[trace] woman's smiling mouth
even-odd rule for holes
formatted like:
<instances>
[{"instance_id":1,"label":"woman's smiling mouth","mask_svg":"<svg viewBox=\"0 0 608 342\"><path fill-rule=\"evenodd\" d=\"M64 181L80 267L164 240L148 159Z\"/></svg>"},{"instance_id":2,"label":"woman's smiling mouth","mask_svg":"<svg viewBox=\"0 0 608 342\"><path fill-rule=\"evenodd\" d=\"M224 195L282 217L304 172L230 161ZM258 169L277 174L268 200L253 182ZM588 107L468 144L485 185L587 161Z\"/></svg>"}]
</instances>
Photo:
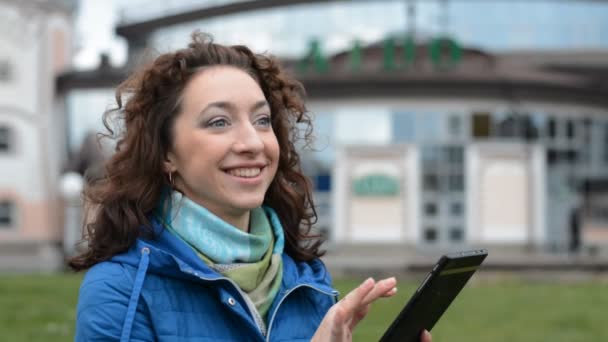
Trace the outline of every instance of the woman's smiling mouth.
<instances>
[{"instance_id":1,"label":"woman's smiling mouth","mask_svg":"<svg viewBox=\"0 0 608 342\"><path fill-rule=\"evenodd\" d=\"M236 177L247 178L253 178L258 176L262 171L263 167L249 167L247 168L238 168L227 170L226 172L231 175Z\"/></svg>"}]
</instances>

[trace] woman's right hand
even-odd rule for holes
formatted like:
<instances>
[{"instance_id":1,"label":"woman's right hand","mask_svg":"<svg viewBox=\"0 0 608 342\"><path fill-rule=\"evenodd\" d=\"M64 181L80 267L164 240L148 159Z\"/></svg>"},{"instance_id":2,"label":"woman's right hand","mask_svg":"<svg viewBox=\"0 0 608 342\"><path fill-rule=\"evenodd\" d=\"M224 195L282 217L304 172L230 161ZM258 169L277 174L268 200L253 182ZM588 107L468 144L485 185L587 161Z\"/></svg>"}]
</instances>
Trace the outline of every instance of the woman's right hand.
<instances>
[{"instance_id":1,"label":"woman's right hand","mask_svg":"<svg viewBox=\"0 0 608 342\"><path fill-rule=\"evenodd\" d=\"M371 304L380 297L390 297L396 294L397 290L396 285L396 279L393 277L376 282L371 277L365 281L358 287L350 292L339 302L332 306L322 321L311 341L316 342L348 342L352 341L352 335L355 327L366 315L369 311ZM425 330L421 336L421 342L432 342L431 334Z\"/></svg>"}]
</instances>

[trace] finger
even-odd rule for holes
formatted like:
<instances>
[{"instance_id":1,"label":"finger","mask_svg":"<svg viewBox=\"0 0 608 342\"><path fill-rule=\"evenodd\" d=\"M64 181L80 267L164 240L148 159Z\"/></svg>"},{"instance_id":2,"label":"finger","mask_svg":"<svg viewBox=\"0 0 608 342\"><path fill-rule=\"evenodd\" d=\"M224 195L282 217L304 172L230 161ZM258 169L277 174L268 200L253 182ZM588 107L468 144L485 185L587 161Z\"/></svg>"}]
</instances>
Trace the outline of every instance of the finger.
<instances>
[{"instance_id":1,"label":"finger","mask_svg":"<svg viewBox=\"0 0 608 342\"><path fill-rule=\"evenodd\" d=\"M393 277L377 282L373 289L369 292L363 300L362 303L367 305L382 296L386 296L391 290L392 292L396 285L396 279Z\"/></svg>"},{"instance_id":2,"label":"finger","mask_svg":"<svg viewBox=\"0 0 608 342\"><path fill-rule=\"evenodd\" d=\"M395 287L384 294L380 296L385 298L387 297L391 297L395 295L398 291L398 288L396 287Z\"/></svg>"},{"instance_id":3,"label":"finger","mask_svg":"<svg viewBox=\"0 0 608 342\"><path fill-rule=\"evenodd\" d=\"M342 298L341 302L347 301L350 302L363 299L367 293L373 289L376 283L374 279L370 277L363 282L356 288L350 291L346 296Z\"/></svg>"},{"instance_id":4,"label":"finger","mask_svg":"<svg viewBox=\"0 0 608 342\"><path fill-rule=\"evenodd\" d=\"M347 316L352 316L361 304L363 300L368 294L369 292L373 290L375 286L375 281L371 278L366 279L360 286L348 293L341 302L340 305L344 311Z\"/></svg>"},{"instance_id":5,"label":"finger","mask_svg":"<svg viewBox=\"0 0 608 342\"><path fill-rule=\"evenodd\" d=\"M349 327L352 331L361 320L366 317L371 307L369 304L364 306L357 311L354 316L349 325Z\"/></svg>"},{"instance_id":6,"label":"finger","mask_svg":"<svg viewBox=\"0 0 608 342\"><path fill-rule=\"evenodd\" d=\"M432 342L432 337L431 333L426 330L424 330L421 335L420 341L423 342Z\"/></svg>"}]
</instances>

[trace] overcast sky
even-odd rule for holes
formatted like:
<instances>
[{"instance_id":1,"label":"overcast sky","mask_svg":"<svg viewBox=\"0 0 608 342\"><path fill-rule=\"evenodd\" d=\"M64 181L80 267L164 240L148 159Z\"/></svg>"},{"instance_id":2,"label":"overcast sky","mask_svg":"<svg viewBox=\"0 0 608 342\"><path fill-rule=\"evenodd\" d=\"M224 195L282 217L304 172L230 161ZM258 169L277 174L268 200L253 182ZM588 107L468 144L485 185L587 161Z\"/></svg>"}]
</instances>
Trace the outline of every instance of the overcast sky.
<instances>
[{"instance_id":1,"label":"overcast sky","mask_svg":"<svg viewBox=\"0 0 608 342\"><path fill-rule=\"evenodd\" d=\"M80 3L76 19L76 53L74 59L74 66L79 69L89 69L98 65L99 61L99 53L106 52L110 54L112 63L116 65L122 64L126 57L126 43L118 39L114 36L114 27L118 19L118 9L116 5L117 0L80 0Z\"/></svg>"},{"instance_id":2,"label":"overcast sky","mask_svg":"<svg viewBox=\"0 0 608 342\"><path fill-rule=\"evenodd\" d=\"M608 4L595 1L558 1L554 0L518 1L449 1L444 13L438 1L418 1L416 9L417 32L435 35L442 31L442 18L447 14L447 28L461 43L492 50L508 49L567 48L595 48L608 46ZM325 50L346 49L355 37L370 41L381 39L387 32L404 31L406 24L404 1L392 0L383 0L381 5L374 1L356 1L347 6L342 2L293 7L276 10L267 10L250 15L231 16L183 25L181 29L165 30L154 41L163 49L174 49L188 42L188 32L196 28L201 28L214 35L217 41L224 43L246 43L255 50L268 50L272 53L284 55L288 54L301 55L308 39L321 35L324 39ZM237 0L79 0L80 5L76 20L77 37L76 42L77 50L73 64L79 69L87 69L98 65L100 51L109 53L113 64L120 65L126 60L126 42L113 34L121 14L129 21L136 21L166 13L173 13Z\"/></svg>"}]
</instances>

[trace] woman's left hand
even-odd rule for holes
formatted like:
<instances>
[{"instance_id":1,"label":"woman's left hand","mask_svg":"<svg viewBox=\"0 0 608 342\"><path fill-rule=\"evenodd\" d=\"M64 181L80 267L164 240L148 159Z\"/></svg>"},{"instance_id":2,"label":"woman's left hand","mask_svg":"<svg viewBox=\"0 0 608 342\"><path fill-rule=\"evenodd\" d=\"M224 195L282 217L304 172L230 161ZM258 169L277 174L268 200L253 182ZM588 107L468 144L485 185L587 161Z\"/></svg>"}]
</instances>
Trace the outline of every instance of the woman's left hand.
<instances>
[{"instance_id":1,"label":"woman's left hand","mask_svg":"<svg viewBox=\"0 0 608 342\"><path fill-rule=\"evenodd\" d=\"M393 296L397 291L395 278L389 278L376 282L370 277L358 287L349 293L329 310L314 335L311 341L320 342L348 342L352 341L352 334L356 326L367 314L372 303L379 298ZM421 342L432 342L431 336L428 332L421 336Z\"/></svg>"}]
</instances>

